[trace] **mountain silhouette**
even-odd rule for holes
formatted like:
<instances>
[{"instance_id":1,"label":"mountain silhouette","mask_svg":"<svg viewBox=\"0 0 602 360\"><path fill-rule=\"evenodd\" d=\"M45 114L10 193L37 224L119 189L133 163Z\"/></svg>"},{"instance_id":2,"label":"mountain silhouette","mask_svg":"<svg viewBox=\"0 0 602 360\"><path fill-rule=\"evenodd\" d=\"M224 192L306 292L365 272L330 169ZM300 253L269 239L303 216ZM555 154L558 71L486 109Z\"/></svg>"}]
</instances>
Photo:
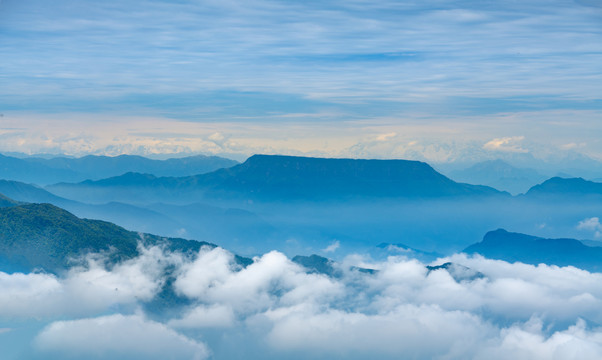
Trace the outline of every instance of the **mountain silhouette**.
<instances>
[{"instance_id":1,"label":"mountain silhouette","mask_svg":"<svg viewBox=\"0 0 602 360\"><path fill-rule=\"evenodd\" d=\"M468 246L463 252L470 254L478 253L484 257L512 262L521 262L536 265L542 263L550 265L567 266L573 266L587 270L597 272L602 270L602 248L588 246L578 240L565 238L557 239L547 239L519 233L509 232L503 229L487 232L481 242Z\"/></svg>"},{"instance_id":2,"label":"mountain silhouette","mask_svg":"<svg viewBox=\"0 0 602 360\"><path fill-rule=\"evenodd\" d=\"M125 196L140 201L149 197L241 198L282 201L291 200L319 200L365 198L427 198L450 197L491 196L507 196L508 194L489 187L457 183L441 174L424 162L404 160L382 160L336 159L272 155L254 155L242 164L205 174L186 177L157 177L141 174L130 174L98 181L88 181L77 184L57 184L47 187L51 191L63 196L83 200L88 199L92 196ZM91 195L93 189L97 195Z\"/></svg>"},{"instance_id":3,"label":"mountain silhouette","mask_svg":"<svg viewBox=\"0 0 602 360\"><path fill-rule=\"evenodd\" d=\"M554 177L540 184L534 186L525 194L529 197L547 197L586 196L598 197L602 196L602 183L595 182L586 180L582 178L568 178Z\"/></svg>"}]
</instances>

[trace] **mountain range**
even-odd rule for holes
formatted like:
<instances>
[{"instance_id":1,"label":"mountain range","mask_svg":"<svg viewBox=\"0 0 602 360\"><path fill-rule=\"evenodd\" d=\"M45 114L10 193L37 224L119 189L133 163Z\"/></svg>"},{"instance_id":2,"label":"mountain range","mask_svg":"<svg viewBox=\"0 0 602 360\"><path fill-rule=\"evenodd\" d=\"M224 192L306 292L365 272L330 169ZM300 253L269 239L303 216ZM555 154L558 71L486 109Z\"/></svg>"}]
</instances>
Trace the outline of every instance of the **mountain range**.
<instances>
[{"instance_id":1,"label":"mountain range","mask_svg":"<svg viewBox=\"0 0 602 360\"><path fill-rule=\"evenodd\" d=\"M43 185L61 182L77 182L89 179L99 179L121 175L128 172L149 172L158 176L185 176L210 172L221 168L228 167L238 164L236 161L215 156L206 156L200 155L162 160L155 160L133 155L122 155L113 157L89 155L80 158L60 157L49 158L35 157L27 157L19 158L10 156L0 155L0 169L1 179L12 180Z\"/></svg>"},{"instance_id":2,"label":"mountain range","mask_svg":"<svg viewBox=\"0 0 602 360\"><path fill-rule=\"evenodd\" d=\"M36 269L58 273L78 263L73 260L90 253L106 252L111 262L117 262L139 255L138 243L148 246L160 245L171 251L178 251L184 253L197 253L202 246L216 247L216 245L207 242L165 237L129 231L112 223L98 220L81 219L65 210L50 204L24 204L0 208L0 265L3 271L30 271ZM249 264L252 260L242 257L236 257L241 264Z\"/></svg>"},{"instance_id":3,"label":"mountain range","mask_svg":"<svg viewBox=\"0 0 602 360\"><path fill-rule=\"evenodd\" d=\"M486 186L471 185L455 182L437 172L426 163L406 160L377 160L331 159L272 155L254 155L242 164L209 173L185 177L157 177L153 175L128 173L121 176L95 181L87 181L75 184L61 183L48 186L48 190L59 195L88 202L101 201L118 197L126 197L132 201L146 201L150 198L159 199L201 199L205 198L220 199L232 198L271 201L348 199L369 198L425 198L479 196L507 196L507 194Z\"/></svg>"},{"instance_id":4,"label":"mountain range","mask_svg":"<svg viewBox=\"0 0 602 360\"><path fill-rule=\"evenodd\" d=\"M262 219L254 213L240 209L232 208L225 208L199 203L179 205L160 203L155 203L144 206L138 206L121 202L111 202L99 204L89 204L60 197L34 185L14 181L0 180L0 194L6 194L6 200L0 197L0 207L5 200L9 207L20 202L39 203L49 203L67 210L80 217L99 219L115 223L121 226L143 232L149 232L166 236L189 236L232 244L232 241L253 243L252 239L261 238L266 240L273 234L274 229Z\"/></svg>"},{"instance_id":5,"label":"mountain range","mask_svg":"<svg viewBox=\"0 0 602 360\"><path fill-rule=\"evenodd\" d=\"M533 169L529 168L521 168L515 167L504 161L499 159L481 162L473 165L465 169L449 171L448 176L457 181L484 185L493 187L499 190L504 190L514 194L525 193L530 187L547 179L548 177Z\"/></svg>"},{"instance_id":6,"label":"mountain range","mask_svg":"<svg viewBox=\"0 0 602 360\"><path fill-rule=\"evenodd\" d=\"M217 245L207 242L159 236L130 231L107 221L82 219L59 207L49 204L21 203L0 194L0 266L4 272L42 270L58 273L78 263L74 259L80 258L90 252L105 252L112 263L131 258L139 254L138 244L163 246L170 250L193 254L203 246L215 247ZM499 229L485 234L482 241L469 246L463 252L470 254L480 254L488 258L536 265L541 263L562 266L573 266L590 271L602 271L602 246L588 246L590 243L568 238L548 239ZM326 274L332 276L339 276L331 260L315 255L294 257L293 261L305 267L310 271ZM452 274L469 274L466 269L458 265L443 264L443 267ZM251 263L250 259L237 256L237 261L243 265ZM361 272L374 272L371 270L357 268ZM440 267L429 267L429 271L438 270ZM424 253L413 249L412 253Z\"/></svg>"},{"instance_id":7,"label":"mountain range","mask_svg":"<svg viewBox=\"0 0 602 360\"><path fill-rule=\"evenodd\" d=\"M19 202L47 202L65 209L80 217L100 219L137 231L171 237L187 237L215 242L242 254L254 254L276 249L292 254L310 251L318 253L328 245L338 241L345 246L345 251L360 251L381 243L405 245L390 248L398 253L416 248L427 250L421 256L432 259L435 253L447 253L465 248L488 230L498 228L514 228L526 232L537 229L538 233L548 237L560 234L568 237L595 236L595 231L577 227L581 221L599 216L601 208L599 184L581 179L554 178L534 187L524 195L512 196L489 187L458 183L440 174L427 164L415 161L385 160L324 159L288 156L255 155L242 164L208 173L182 177L158 177L153 174L129 173L120 176L74 183L60 183L43 188L14 181L0 181L0 192ZM565 201L561 207L552 202L558 199ZM384 256L387 250L372 251Z\"/></svg>"}]
</instances>

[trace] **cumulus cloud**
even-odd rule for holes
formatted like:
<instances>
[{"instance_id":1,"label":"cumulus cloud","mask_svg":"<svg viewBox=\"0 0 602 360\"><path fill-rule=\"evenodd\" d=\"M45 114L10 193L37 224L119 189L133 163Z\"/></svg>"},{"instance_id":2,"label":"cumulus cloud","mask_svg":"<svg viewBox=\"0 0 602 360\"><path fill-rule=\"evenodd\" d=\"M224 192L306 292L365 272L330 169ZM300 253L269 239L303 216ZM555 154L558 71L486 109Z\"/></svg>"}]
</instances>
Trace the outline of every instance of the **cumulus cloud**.
<instances>
[{"instance_id":1,"label":"cumulus cloud","mask_svg":"<svg viewBox=\"0 0 602 360\"><path fill-rule=\"evenodd\" d=\"M308 348L312 351L325 351L331 354L343 354L345 358L364 358L374 356L379 357L398 358L400 353L409 358L432 358L451 354L456 347L464 357L475 349L479 343L496 332L493 327L483 322L478 316L463 311L446 311L435 305L402 304L389 311L374 314L359 312L351 312L335 309L329 309L325 311L304 307L286 308L268 312L265 316L275 323L272 330L268 335L268 340L273 346L292 350L301 351Z\"/></svg>"},{"instance_id":2,"label":"cumulus cloud","mask_svg":"<svg viewBox=\"0 0 602 360\"><path fill-rule=\"evenodd\" d=\"M590 217L592 218L587 218L578 222L577 229L580 230L585 230L594 232L594 237L598 238L602 237L602 225L598 217Z\"/></svg>"},{"instance_id":3,"label":"cumulus cloud","mask_svg":"<svg viewBox=\"0 0 602 360\"><path fill-rule=\"evenodd\" d=\"M85 266L73 267L64 278L59 278L52 274L40 273L23 274L19 273L9 274L0 272L0 286L3 290L0 294L0 317L50 317L64 315L89 314L104 310L112 306L123 305L134 305L141 301L151 300L160 289L164 281L162 277L164 268L171 262L177 261L176 255L166 255L157 246L149 249L141 248L142 252L140 256L134 259L125 261L108 270L101 256L88 256Z\"/></svg>"},{"instance_id":4,"label":"cumulus cloud","mask_svg":"<svg viewBox=\"0 0 602 360\"><path fill-rule=\"evenodd\" d=\"M274 306L309 301L326 300L342 291L343 286L324 276L313 274L306 274L300 266L290 261L284 254L274 251L254 259L254 263L242 269L234 263L232 254L220 248L203 248L195 262L184 265L180 274L174 284L176 291L185 296L206 302L223 304L231 306L234 310L240 313L249 313L266 310Z\"/></svg>"},{"instance_id":5,"label":"cumulus cloud","mask_svg":"<svg viewBox=\"0 0 602 360\"><path fill-rule=\"evenodd\" d=\"M57 353L68 358L107 359L130 359L134 358L155 359L189 359L198 360L207 358L209 354L207 347L203 344L188 338L160 323L148 320L140 315L132 315L126 316L119 314L114 315L66 321L57 321L46 327L36 338L35 345L39 350L50 353Z\"/></svg>"},{"instance_id":6,"label":"cumulus cloud","mask_svg":"<svg viewBox=\"0 0 602 360\"><path fill-rule=\"evenodd\" d=\"M577 229L581 230L585 229L586 230L594 230L598 229L601 225L598 217L590 217L592 218L587 218L579 222Z\"/></svg>"},{"instance_id":7,"label":"cumulus cloud","mask_svg":"<svg viewBox=\"0 0 602 360\"><path fill-rule=\"evenodd\" d=\"M499 337L482 346L474 357L476 359L542 359L599 359L602 355L602 332L598 331L593 332L587 331L585 322L580 319L566 330L555 332L550 336L546 336L542 321L536 317L523 324L517 324L502 330Z\"/></svg>"},{"instance_id":8,"label":"cumulus cloud","mask_svg":"<svg viewBox=\"0 0 602 360\"><path fill-rule=\"evenodd\" d=\"M528 153L528 150L521 147L520 142L525 138L522 136L516 136L514 137L510 137L496 138L491 140L483 145L483 149L493 151L509 152L518 153Z\"/></svg>"},{"instance_id":9,"label":"cumulus cloud","mask_svg":"<svg viewBox=\"0 0 602 360\"><path fill-rule=\"evenodd\" d=\"M217 304L209 306L199 305L187 312L180 318L170 320L168 324L175 328L203 328L207 327L211 328L230 327L234 325L235 321L235 315L232 308L233 307Z\"/></svg>"},{"instance_id":10,"label":"cumulus cloud","mask_svg":"<svg viewBox=\"0 0 602 360\"><path fill-rule=\"evenodd\" d=\"M253 358L325 358L337 356L351 359L373 357L396 359L402 353L411 358L463 359L467 358L490 359L510 354L516 359L547 358L580 359L599 358L602 347L602 330L596 327L602 320L602 275L570 267L510 263L462 254L439 259L436 264L448 262L466 267L484 276L453 277L445 268L429 271L424 263L406 256L395 256L376 262L358 255L346 257L337 278L308 272L281 253L273 251L254 258L252 264L242 268L231 253L223 249L205 247L193 258L186 258L151 248L138 257L108 269L95 260L86 268L74 269L63 277L41 274L0 274L0 318L54 316L62 319L46 318L50 323L35 337L36 351L43 356L120 358L162 358L185 359L206 357L211 349L216 358L231 358L233 344ZM156 297L159 289L168 284L180 299L165 316L145 312L144 303ZM364 273L348 268L352 265L379 270L372 273ZM168 276L164 271L166 263L172 266Z\"/></svg>"}]
</instances>

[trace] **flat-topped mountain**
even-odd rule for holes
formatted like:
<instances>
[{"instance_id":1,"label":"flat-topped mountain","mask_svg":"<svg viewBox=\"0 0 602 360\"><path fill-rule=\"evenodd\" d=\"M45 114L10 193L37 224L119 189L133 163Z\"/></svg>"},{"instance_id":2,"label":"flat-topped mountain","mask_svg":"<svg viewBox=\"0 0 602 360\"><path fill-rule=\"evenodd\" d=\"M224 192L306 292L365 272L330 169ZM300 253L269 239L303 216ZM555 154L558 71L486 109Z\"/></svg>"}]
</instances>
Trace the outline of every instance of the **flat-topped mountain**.
<instances>
[{"instance_id":1,"label":"flat-topped mountain","mask_svg":"<svg viewBox=\"0 0 602 360\"><path fill-rule=\"evenodd\" d=\"M533 197L556 196L602 196L602 183L595 182L586 180L582 178L568 178L554 177L538 185L533 186L525 195Z\"/></svg>"},{"instance_id":2,"label":"flat-topped mountain","mask_svg":"<svg viewBox=\"0 0 602 360\"><path fill-rule=\"evenodd\" d=\"M591 271L602 271L602 248L588 246L578 240L572 239L547 239L519 233L509 232L503 229L487 232L481 242L469 246L463 252L470 254L478 253L484 257L512 262L520 262L536 265L542 263L550 265L567 266L573 266Z\"/></svg>"},{"instance_id":3,"label":"flat-topped mountain","mask_svg":"<svg viewBox=\"0 0 602 360\"><path fill-rule=\"evenodd\" d=\"M204 178L219 180L221 186L242 191L259 194L280 194L293 197L332 196L342 195L386 197L428 197L483 194L493 194L500 193L491 188L457 183L439 173L426 163L417 161L398 160L331 159L273 155L254 155L241 165L204 175Z\"/></svg>"},{"instance_id":4,"label":"flat-topped mountain","mask_svg":"<svg viewBox=\"0 0 602 360\"><path fill-rule=\"evenodd\" d=\"M97 189L109 195L108 188L128 189L129 196L136 196L130 192L143 191L145 196L156 194L179 196L195 196L221 198L240 197L267 200L284 200L307 199L311 200L372 197L395 198L395 197L420 198L508 195L489 187L457 183L439 173L427 164L419 161L391 160L331 159L273 155L254 155L242 164L210 173L186 177L156 177L139 174L127 174L123 176L97 181L89 181L77 184L58 184L47 187L51 191L66 197L80 199L84 196L90 196L90 190Z\"/></svg>"}]
</instances>

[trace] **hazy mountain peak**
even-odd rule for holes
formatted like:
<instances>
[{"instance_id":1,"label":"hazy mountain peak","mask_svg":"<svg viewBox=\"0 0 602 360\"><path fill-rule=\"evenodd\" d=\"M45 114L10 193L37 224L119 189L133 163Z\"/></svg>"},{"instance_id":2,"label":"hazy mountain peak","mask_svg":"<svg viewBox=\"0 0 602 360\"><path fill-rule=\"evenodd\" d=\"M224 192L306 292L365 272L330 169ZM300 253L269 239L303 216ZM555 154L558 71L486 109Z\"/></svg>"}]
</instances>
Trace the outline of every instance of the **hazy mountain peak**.
<instances>
[{"instance_id":1,"label":"hazy mountain peak","mask_svg":"<svg viewBox=\"0 0 602 360\"><path fill-rule=\"evenodd\" d=\"M526 192L532 186L546 179L546 177L533 169L527 168L518 168L501 159L489 160L477 163L465 169L452 171L449 174L452 179L473 184L478 184L490 186L501 190L505 190L515 194Z\"/></svg>"},{"instance_id":2,"label":"hazy mountain peak","mask_svg":"<svg viewBox=\"0 0 602 360\"><path fill-rule=\"evenodd\" d=\"M526 195L537 196L545 196L554 195L558 196L569 195L602 195L602 183L595 182L586 180L582 178L571 178L553 177L540 184L534 186L528 191Z\"/></svg>"},{"instance_id":3,"label":"hazy mountain peak","mask_svg":"<svg viewBox=\"0 0 602 360\"><path fill-rule=\"evenodd\" d=\"M87 180L81 183L84 184L94 184L103 186L112 185L118 185L122 186L127 185L134 185L145 182L150 181L157 179L157 177L151 174L146 174L134 172L129 172L122 175L108 178L96 181Z\"/></svg>"}]
</instances>

